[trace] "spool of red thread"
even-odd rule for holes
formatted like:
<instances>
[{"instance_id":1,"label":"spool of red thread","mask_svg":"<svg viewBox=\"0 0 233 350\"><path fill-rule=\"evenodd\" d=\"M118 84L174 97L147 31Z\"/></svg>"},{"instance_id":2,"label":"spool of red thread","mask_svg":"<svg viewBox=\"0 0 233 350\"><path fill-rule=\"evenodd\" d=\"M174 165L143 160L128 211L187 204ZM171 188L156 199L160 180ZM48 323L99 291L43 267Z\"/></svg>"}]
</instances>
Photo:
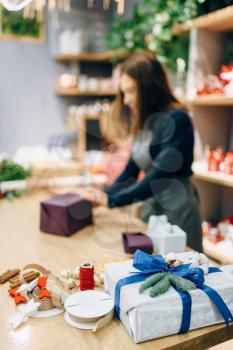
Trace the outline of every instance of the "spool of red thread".
<instances>
[{"instance_id":1,"label":"spool of red thread","mask_svg":"<svg viewBox=\"0 0 233 350\"><path fill-rule=\"evenodd\" d=\"M80 265L79 277L80 279L80 290L82 291L89 290L93 290L95 286L94 277L94 267L93 263L87 262L85 262Z\"/></svg>"}]
</instances>

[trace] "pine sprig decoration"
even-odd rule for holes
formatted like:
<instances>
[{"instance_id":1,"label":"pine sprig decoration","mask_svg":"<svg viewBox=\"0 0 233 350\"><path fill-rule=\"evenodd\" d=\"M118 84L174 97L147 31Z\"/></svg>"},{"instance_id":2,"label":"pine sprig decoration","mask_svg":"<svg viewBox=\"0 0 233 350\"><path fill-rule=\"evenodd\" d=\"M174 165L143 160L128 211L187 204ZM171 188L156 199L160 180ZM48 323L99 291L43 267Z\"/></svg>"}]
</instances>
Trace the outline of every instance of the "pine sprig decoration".
<instances>
[{"instance_id":1,"label":"pine sprig decoration","mask_svg":"<svg viewBox=\"0 0 233 350\"><path fill-rule=\"evenodd\" d=\"M142 293L147 289L152 287L162 279L166 278L167 272L161 272L149 277L140 285L139 289L139 293Z\"/></svg>"},{"instance_id":2,"label":"pine sprig decoration","mask_svg":"<svg viewBox=\"0 0 233 350\"><path fill-rule=\"evenodd\" d=\"M151 288L150 293L149 293L151 297L155 297L165 293L168 291L171 285L170 278L169 274L167 273L165 277L163 278Z\"/></svg>"},{"instance_id":3,"label":"pine sprig decoration","mask_svg":"<svg viewBox=\"0 0 233 350\"><path fill-rule=\"evenodd\" d=\"M184 291L186 291L191 290L196 288L196 285L191 281L182 277L169 272L161 272L149 277L140 285L139 290L139 294L143 293L146 289L151 288L149 293L151 297L155 297L160 295L166 293L172 285L178 289Z\"/></svg>"},{"instance_id":4,"label":"pine sprig decoration","mask_svg":"<svg viewBox=\"0 0 233 350\"><path fill-rule=\"evenodd\" d=\"M191 281L182 277L175 275L170 273L170 283L178 289L183 290L181 291L186 291L191 290L196 288L196 285Z\"/></svg>"}]
</instances>

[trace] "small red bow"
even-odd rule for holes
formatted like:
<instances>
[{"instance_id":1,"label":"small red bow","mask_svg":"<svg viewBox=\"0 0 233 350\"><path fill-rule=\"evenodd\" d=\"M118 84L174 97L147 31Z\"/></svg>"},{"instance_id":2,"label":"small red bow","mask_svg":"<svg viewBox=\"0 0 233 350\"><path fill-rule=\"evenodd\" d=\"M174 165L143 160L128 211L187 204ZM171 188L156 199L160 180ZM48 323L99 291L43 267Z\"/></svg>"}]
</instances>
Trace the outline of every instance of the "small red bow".
<instances>
[{"instance_id":1,"label":"small red bow","mask_svg":"<svg viewBox=\"0 0 233 350\"><path fill-rule=\"evenodd\" d=\"M46 276L42 276L44 277L40 277L38 278L38 282L37 284L40 289L41 287L41 289L38 295L39 299L46 298L44 297L51 298L51 293L47 290L46 286L48 277Z\"/></svg>"},{"instance_id":2,"label":"small red bow","mask_svg":"<svg viewBox=\"0 0 233 350\"><path fill-rule=\"evenodd\" d=\"M14 298L16 306L17 305L21 303L26 303L27 301L27 300L24 296L17 292L18 288L19 287L13 289L9 289L8 291L9 293L12 298Z\"/></svg>"}]
</instances>

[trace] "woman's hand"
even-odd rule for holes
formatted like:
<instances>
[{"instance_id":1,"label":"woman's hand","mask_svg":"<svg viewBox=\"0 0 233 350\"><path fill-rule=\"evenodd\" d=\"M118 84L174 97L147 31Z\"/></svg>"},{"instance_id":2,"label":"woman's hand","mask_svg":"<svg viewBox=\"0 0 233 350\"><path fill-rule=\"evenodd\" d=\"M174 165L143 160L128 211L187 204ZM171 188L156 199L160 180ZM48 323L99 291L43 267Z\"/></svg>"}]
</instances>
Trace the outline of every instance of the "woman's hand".
<instances>
[{"instance_id":1,"label":"woman's hand","mask_svg":"<svg viewBox=\"0 0 233 350\"><path fill-rule=\"evenodd\" d=\"M90 201L96 206L107 206L108 201L107 194L101 190L95 187L87 187L79 191L82 198L86 199Z\"/></svg>"}]
</instances>

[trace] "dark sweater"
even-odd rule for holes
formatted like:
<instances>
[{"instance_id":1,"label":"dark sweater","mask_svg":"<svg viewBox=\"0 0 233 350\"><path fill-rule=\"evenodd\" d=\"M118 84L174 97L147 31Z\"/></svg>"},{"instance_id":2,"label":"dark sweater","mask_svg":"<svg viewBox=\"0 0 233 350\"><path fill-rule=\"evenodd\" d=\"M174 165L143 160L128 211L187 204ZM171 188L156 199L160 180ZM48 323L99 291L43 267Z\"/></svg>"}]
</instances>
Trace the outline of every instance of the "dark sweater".
<instances>
[{"instance_id":1,"label":"dark sweater","mask_svg":"<svg viewBox=\"0 0 233 350\"><path fill-rule=\"evenodd\" d=\"M108 195L108 204L110 208L124 206L137 201L142 201L154 196L166 187L166 181L172 178L182 178L192 176L191 166L193 161L193 153L194 141L193 128L191 120L187 113L183 110L179 109L175 109L166 113L158 115L151 124L150 128L152 132L152 139L149 150L152 161L151 166L143 180L137 183L137 179L140 169L131 156L123 172L116 180L106 191ZM162 178L164 181L155 181Z\"/></svg>"}]
</instances>

